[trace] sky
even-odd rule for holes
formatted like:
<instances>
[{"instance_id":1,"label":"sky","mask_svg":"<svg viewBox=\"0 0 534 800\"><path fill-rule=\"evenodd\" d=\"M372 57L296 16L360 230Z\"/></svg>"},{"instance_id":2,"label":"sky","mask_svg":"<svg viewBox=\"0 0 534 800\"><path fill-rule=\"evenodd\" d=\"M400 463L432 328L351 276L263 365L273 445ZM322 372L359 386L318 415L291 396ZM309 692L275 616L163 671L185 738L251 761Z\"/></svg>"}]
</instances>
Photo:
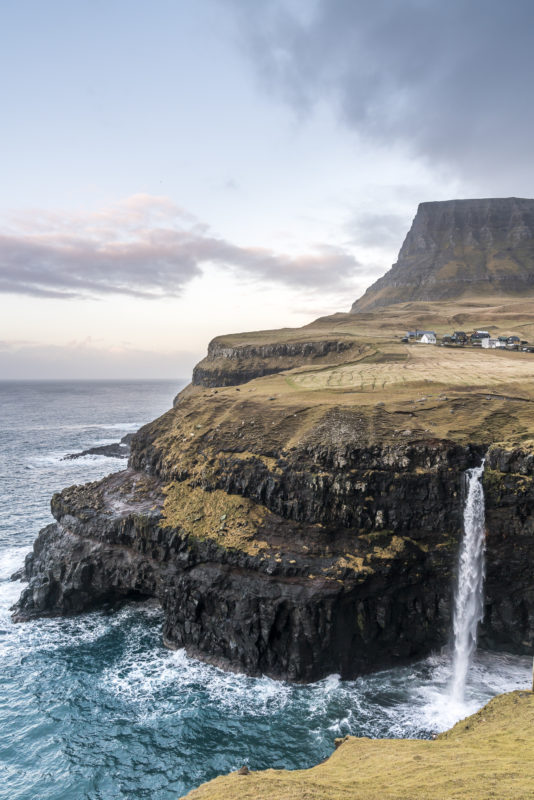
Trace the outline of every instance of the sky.
<instances>
[{"instance_id":1,"label":"sky","mask_svg":"<svg viewBox=\"0 0 534 800\"><path fill-rule=\"evenodd\" d=\"M231 332L303 325L322 315L348 310L354 300L393 263L420 202L465 197L534 196L533 122L534 4L528 0L247 0L2 0L0 16L0 378L188 378L213 336Z\"/></svg>"}]
</instances>

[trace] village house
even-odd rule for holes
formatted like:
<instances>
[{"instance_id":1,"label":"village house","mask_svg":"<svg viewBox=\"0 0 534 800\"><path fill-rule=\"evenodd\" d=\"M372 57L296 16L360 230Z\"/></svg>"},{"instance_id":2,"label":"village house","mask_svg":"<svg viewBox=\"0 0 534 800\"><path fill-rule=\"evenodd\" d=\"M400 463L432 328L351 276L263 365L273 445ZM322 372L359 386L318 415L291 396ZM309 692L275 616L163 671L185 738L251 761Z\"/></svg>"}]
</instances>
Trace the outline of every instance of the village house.
<instances>
[{"instance_id":1,"label":"village house","mask_svg":"<svg viewBox=\"0 0 534 800\"><path fill-rule=\"evenodd\" d=\"M436 336L435 332L431 331L422 331L418 333L420 333L420 338L417 340L421 343L428 344L436 344Z\"/></svg>"},{"instance_id":2,"label":"village house","mask_svg":"<svg viewBox=\"0 0 534 800\"><path fill-rule=\"evenodd\" d=\"M493 349L506 348L506 344L497 338L485 337L481 341L481 347L488 349Z\"/></svg>"}]
</instances>

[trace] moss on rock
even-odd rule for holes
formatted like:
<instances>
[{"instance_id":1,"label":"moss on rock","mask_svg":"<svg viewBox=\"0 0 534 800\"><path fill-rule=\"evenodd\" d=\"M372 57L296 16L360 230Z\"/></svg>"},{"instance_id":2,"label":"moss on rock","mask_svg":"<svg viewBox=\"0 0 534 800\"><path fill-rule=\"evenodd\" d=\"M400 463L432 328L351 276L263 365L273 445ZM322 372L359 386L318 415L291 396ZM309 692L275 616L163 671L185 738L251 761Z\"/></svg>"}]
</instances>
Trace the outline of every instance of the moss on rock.
<instances>
[{"instance_id":1,"label":"moss on rock","mask_svg":"<svg viewBox=\"0 0 534 800\"><path fill-rule=\"evenodd\" d=\"M271 514L267 509L241 496L228 494L222 490L205 491L198 487L192 487L187 484L174 481L163 488L165 498L161 523L163 527L178 528L200 540L210 539L228 549L238 549L250 555L256 555L269 547L257 534L262 525Z\"/></svg>"}]
</instances>

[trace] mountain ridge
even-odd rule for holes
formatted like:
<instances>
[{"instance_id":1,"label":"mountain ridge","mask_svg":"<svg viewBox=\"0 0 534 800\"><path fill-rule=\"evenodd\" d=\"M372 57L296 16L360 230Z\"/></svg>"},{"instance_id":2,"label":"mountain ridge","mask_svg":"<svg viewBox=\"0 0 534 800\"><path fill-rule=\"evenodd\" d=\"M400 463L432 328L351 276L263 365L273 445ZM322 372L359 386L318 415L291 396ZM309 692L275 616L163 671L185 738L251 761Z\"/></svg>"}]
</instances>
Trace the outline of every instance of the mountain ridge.
<instances>
[{"instance_id":1,"label":"mountain ridge","mask_svg":"<svg viewBox=\"0 0 534 800\"><path fill-rule=\"evenodd\" d=\"M534 199L510 197L503 198L461 199L420 203L415 218L399 252L398 261L353 304L350 312L357 313L404 302L448 300L471 296L485 299L495 296L516 297L525 294L534 295Z\"/></svg>"}]
</instances>

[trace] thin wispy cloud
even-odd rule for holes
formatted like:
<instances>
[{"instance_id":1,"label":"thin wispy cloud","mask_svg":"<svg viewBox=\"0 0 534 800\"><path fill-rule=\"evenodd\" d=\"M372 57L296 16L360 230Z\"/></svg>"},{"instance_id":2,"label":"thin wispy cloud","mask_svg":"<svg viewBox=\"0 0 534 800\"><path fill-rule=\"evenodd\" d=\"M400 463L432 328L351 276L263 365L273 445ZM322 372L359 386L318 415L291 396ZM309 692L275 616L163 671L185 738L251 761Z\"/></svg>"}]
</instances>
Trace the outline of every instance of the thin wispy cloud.
<instances>
[{"instance_id":1,"label":"thin wispy cloud","mask_svg":"<svg viewBox=\"0 0 534 800\"><path fill-rule=\"evenodd\" d=\"M163 377L187 377L196 361L202 356L201 352L193 352L182 349L170 349L166 351L136 347L128 342L109 346L91 337L79 340L74 339L63 344L47 344L36 341L0 341L0 375L4 377L24 379L31 377L80 379L96 377L119 379L130 378L142 372L146 377L156 378Z\"/></svg>"},{"instance_id":2,"label":"thin wispy cloud","mask_svg":"<svg viewBox=\"0 0 534 800\"><path fill-rule=\"evenodd\" d=\"M362 211L354 216L346 223L345 228L347 234L354 243L360 246L376 247L391 246L399 248L409 228L410 222L405 215L401 214Z\"/></svg>"},{"instance_id":3,"label":"thin wispy cloud","mask_svg":"<svg viewBox=\"0 0 534 800\"><path fill-rule=\"evenodd\" d=\"M0 292L18 293L39 297L68 298L116 294L144 297L178 296L191 281L200 276L204 265L213 264L237 272L246 279L267 281L288 286L321 287L331 284L333 274L339 286L362 270L352 253L342 247L318 244L301 254L289 255L265 248L243 247L217 236L203 223L164 197L136 195L110 208L91 214L53 213L36 210L11 217L0 229Z\"/></svg>"}]
</instances>

